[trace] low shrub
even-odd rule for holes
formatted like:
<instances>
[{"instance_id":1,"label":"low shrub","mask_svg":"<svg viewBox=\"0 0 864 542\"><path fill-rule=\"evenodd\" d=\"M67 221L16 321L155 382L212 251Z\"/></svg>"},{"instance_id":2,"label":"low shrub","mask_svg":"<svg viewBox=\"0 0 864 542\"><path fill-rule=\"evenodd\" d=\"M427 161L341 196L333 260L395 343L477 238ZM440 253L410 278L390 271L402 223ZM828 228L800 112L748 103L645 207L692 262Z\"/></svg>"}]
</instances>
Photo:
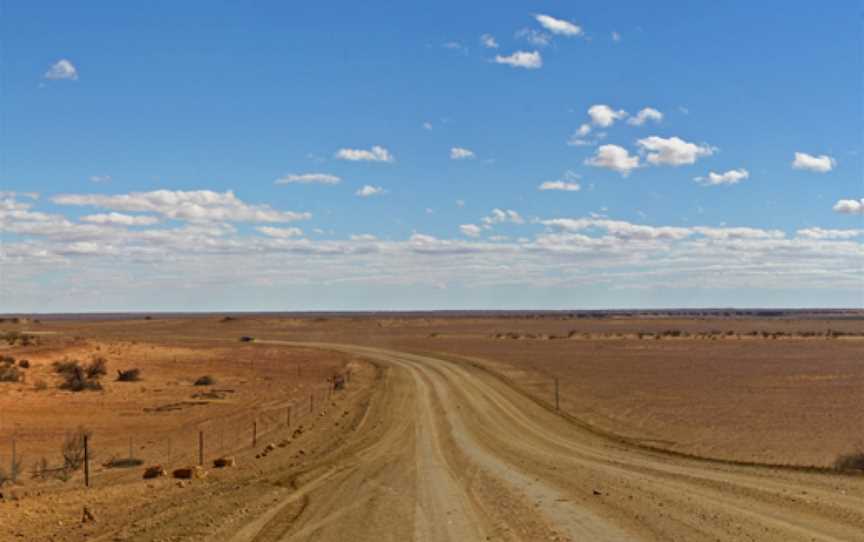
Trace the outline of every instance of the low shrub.
<instances>
[{"instance_id":1,"label":"low shrub","mask_svg":"<svg viewBox=\"0 0 864 542\"><path fill-rule=\"evenodd\" d=\"M29 360L25 359L21 359L20 361L19 359L18 365L19 367L25 369L30 368L30 364Z\"/></svg>"},{"instance_id":2,"label":"low shrub","mask_svg":"<svg viewBox=\"0 0 864 542\"><path fill-rule=\"evenodd\" d=\"M140 380L140 369L136 368L124 370L118 370L117 381L124 382L132 382Z\"/></svg>"},{"instance_id":3,"label":"low shrub","mask_svg":"<svg viewBox=\"0 0 864 542\"><path fill-rule=\"evenodd\" d=\"M864 451L859 451L853 453L840 455L835 462L834 469L841 471L864 471Z\"/></svg>"},{"instance_id":4,"label":"low shrub","mask_svg":"<svg viewBox=\"0 0 864 542\"><path fill-rule=\"evenodd\" d=\"M62 446L62 455L64 459L64 466L71 471L79 470L83 465L85 453L85 438L89 438L91 434L88 430L80 426L77 430L67 433Z\"/></svg>"},{"instance_id":5,"label":"low shrub","mask_svg":"<svg viewBox=\"0 0 864 542\"><path fill-rule=\"evenodd\" d=\"M58 386L62 389L77 392L88 390L92 391L101 390L102 386L99 380L107 371L107 361L103 358L94 358L89 365L83 366L77 360L66 360L55 362L53 365L55 371L63 377L63 382Z\"/></svg>"},{"instance_id":6,"label":"low shrub","mask_svg":"<svg viewBox=\"0 0 864 542\"><path fill-rule=\"evenodd\" d=\"M47 382L43 379L38 379L34 384L34 389L37 391L41 391L46 390L48 386Z\"/></svg>"},{"instance_id":7,"label":"low shrub","mask_svg":"<svg viewBox=\"0 0 864 542\"><path fill-rule=\"evenodd\" d=\"M214 378L208 375L204 375L206 376L202 376L195 380L194 385L197 386L207 386L215 384L216 382Z\"/></svg>"},{"instance_id":8,"label":"low shrub","mask_svg":"<svg viewBox=\"0 0 864 542\"><path fill-rule=\"evenodd\" d=\"M24 373L17 367L13 365L9 365L7 366L0 366L0 382L18 382L23 381L24 377Z\"/></svg>"}]
</instances>

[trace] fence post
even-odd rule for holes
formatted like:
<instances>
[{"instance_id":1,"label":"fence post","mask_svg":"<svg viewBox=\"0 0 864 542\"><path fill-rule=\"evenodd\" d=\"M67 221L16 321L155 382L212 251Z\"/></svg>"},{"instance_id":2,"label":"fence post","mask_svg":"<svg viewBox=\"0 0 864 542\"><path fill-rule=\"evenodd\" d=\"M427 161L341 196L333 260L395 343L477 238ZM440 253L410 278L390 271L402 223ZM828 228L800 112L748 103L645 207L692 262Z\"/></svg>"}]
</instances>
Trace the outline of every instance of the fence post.
<instances>
[{"instance_id":1,"label":"fence post","mask_svg":"<svg viewBox=\"0 0 864 542\"><path fill-rule=\"evenodd\" d=\"M253 421L253 429L252 446L255 447L257 443L257 421Z\"/></svg>"},{"instance_id":2,"label":"fence post","mask_svg":"<svg viewBox=\"0 0 864 542\"><path fill-rule=\"evenodd\" d=\"M17 481L17 476L18 472L16 460L17 460L16 453L16 440L14 435L11 442L12 446L12 453L11 458L10 473L13 483Z\"/></svg>"},{"instance_id":3,"label":"fence post","mask_svg":"<svg viewBox=\"0 0 864 542\"><path fill-rule=\"evenodd\" d=\"M199 465L203 466L204 462L204 434L202 430L199 430Z\"/></svg>"},{"instance_id":4,"label":"fence post","mask_svg":"<svg viewBox=\"0 0 864 542\"><path fill-rule=\"evenodd\" d=\"M312 413L314 409L314 392L311 392L310 395L310 407L309 412Z\"/></svg>"},{"instance_id":5,"label":"fence post","mask_svg":"<svg viewBox=\"0 0 864 542\"><path fill-rule=\"evenodd\" d=\"M89 456L89 437L86 433L84 436L84 466L85 484L86 488L90 486L90 479Z\"/></svg>"},{"instance_id":6,"label":"fence post","mask_svg":"<svg viewBox=\"0 0 864 542\"><path fill-rule=\"evenodd\" d=\"M286 424L290 429L291 423L291 411L292 409L290 405L286 407Z\"/></svg>"},{"instance_id":7,"label":"fence post","mask_svg":"<svg viewBox=\"0 0 864 542\"><path fill-rule=\"evenodd\" d=\"M554 377L555 389L555 405L556 411L560 411L559 392L559 381L558 377Z\"/></svg>"}]
</instances>

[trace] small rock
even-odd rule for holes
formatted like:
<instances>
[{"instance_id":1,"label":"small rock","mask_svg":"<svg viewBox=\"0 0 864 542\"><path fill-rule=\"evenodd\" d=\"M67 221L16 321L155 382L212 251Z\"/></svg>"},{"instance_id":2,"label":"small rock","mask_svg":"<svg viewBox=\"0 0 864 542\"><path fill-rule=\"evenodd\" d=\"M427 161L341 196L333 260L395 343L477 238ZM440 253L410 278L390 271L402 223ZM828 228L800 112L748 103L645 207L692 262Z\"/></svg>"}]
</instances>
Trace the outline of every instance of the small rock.
<instances>
[{"instance_id":1,"label":"small rock","mask_svg":"<svg viewBox=\"0 0 864 542\"><path fill-rule=\"evenodd\" d=\"M593 495L597 496L601 496L602 494L601 492L595 489L593 491Z\"/></svg>"},{"instance_id":2,"label":"small rock","mask_svg":"<svg viewBox=\"0 0 864 542\"><path fill-rule=\"evenodd\" d=\"M236 465L235 457L231 456L229 457L222 457L214 460L213 464L215 468L235 467Z\"/></svg>"},{"instance_id":3,"label":"small rock","mask_svg":"<svg viewBox=\"0 0 864 542\"><path fill-rule=\"evenodd\" d=\"M167 473L161 465L153 465L144 470L143 479L151 479L167 475Z\"/></svg>"},{"instance_id":4,"label":"small rock","mask_svg":"<svg viewBox=\"0 0 864 542\"><path fill-rule=\"evenodd\" d=\"M95 518L91 511L87 508L89 507L84 506L83 509L82 518L81 523L84 523L95 522Z\"/></svg>"}]
</instances>

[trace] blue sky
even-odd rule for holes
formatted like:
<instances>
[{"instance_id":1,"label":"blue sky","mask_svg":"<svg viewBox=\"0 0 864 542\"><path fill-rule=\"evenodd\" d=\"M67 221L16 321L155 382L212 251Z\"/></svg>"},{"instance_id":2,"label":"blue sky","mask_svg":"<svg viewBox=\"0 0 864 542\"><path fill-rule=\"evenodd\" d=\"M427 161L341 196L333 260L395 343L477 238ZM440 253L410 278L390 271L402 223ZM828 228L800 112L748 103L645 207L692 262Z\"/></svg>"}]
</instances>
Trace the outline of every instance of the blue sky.
<instances>
[{"instance_id":1,"label":"blue sky","mask_svg":"<svg viewBox=\"0 0 864 542\"><path fill-rule=\"evenodd\" d=\"M0 135L0 311L562 308L706 306L861 306L864 255L860 6L852 2L790 6L779 2L662 2L398 3L167 2L62 4L36 1L4 4L2 18L2 131Z\"/></svg>"}]
</instances>

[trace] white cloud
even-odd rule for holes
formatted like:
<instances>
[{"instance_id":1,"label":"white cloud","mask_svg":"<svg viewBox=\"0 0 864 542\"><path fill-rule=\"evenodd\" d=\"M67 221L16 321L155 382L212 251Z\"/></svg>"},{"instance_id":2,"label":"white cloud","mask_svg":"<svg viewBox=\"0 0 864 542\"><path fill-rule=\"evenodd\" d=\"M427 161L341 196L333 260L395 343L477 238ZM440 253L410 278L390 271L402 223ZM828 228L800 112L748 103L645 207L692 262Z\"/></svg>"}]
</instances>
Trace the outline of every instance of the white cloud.
<instances>
[{"instance_id":1,"label":"white cloud","mask_svg":"<svg viewBox=\"0 0 864 542\"><path fill-rule=\"evenodd\" d=\"M849 229L845 230L833 229L825 229L818 227L813 228L799 229L796 233L798 237L810 239L848 239L860 236L864 236L864 229Z\"/></svg>"},{"instance_id":2,"label":"white cloud","mask_svg":"<svg viewBox=\"0 0 864 542\"><path fill-rule=\"evenodd\" d=\"M461 233L469 237L477 237L481 234L482 230L480 227L474 224L464 224L459 226Z\"/></svg>"},{"instance_id":3,"label":"white cloud","mask_svg":"<svg viewBox=\"0 0 864 542\"><path fill-rule=\"evenodd\" d=\"M353 234L349 237L352 241L356 241L369 242L376 241L379 239L375 235L369 234Z\"/></svg>"},{"instance_id":4,"label":"white cloud","mask_svg":"<svg viewBox=\"0 0 864 542\"><path fill-rule=\"evenodd\" d=\"M276 210L268 205L247 204L236 197L232 191L221 193L208 190L185 191L157 190L149 192L137 192L123 195L69 194L55 196L51 201L60 205L91 206L123 211L142 212L152 212L170 219L193 221L255 222L288 222L309 219L311 214Z\"/></svg>"},{"instance_id":5,"label":"white cloud","mask_svg":"<svg viewBox=\"0 0 864 542\"><path fill-rule=\"evenodd\" d=\"M456 206L461 208L465 206L465 201L460 199L461 200L456 200Z\"/></svg>"},{"instance_id":6,"label":"white cloud","mask_svg":"<svg viewBox=\"0 0 864 542\"><path fill-rule=\"evenodd\" d=\"M486 33L488 34L483 34L480 38L481 43L484 47L488 48L497 49L499 45L493 35Z\"/></svg>"},{"instance_id":7,"label":"white cloud","mask_svg":"<svg viewBox=\"0 0 864 542\"><path fill-rule=\"evenodd\" d=\"M581 176L570 170L566 170L561 178L553 181L545 181L538 186L538 190L545 191L569 191L573 192L578 191L582 188L577 181Z\"/></svg>"},{"instance_id":8,"label":"white cloud","mask_svg":"<svg viewBox=\"0 0 864 542\"><path fill-rule=\"evenodd\" d=\"M597 148L594 156L585 160L585 164L596 167L610 169L626 176L634 169L639 167L639 157L629 155L628 149L612 144L607 144Z\"/></svg>"},{"instance_id":9,"label":"white cloud","mask_svg":"<svg viewBox=\"0 0 864 542\"><path fill-rule=\"evenodd\" d=\"M749 178L749 171L745 169L741 168L725 171L727 172L721 173L709 172L708 177L695 177L694 180L708 186L728 184L729 185L736 184L744 180Z\"/></svg>"},{"instance_id":10,"label":"white cloud","mask_svg":"<svg viewBox=\"0 0 864 542\"><path fill-rule=\"evenodd\" d=\"M589 146L596 145L601 140L605 138L607 134L604 132L596 132L592 138L585 137L590 134L592 130L590 124L582 124L568 139L566 143L570 146Z\"/></svg>"},{"instance_id":11,"label":"white cloud","mask_svg":"<svg viewBox=\"0 0 864 542\"><path fill-rule=\"evenodd\" d=\"M270 237L279 238L288 238L299 237L303 235L302 229L294 227L284 228L264 226L254 228L258 231Z\"/></svg>"},{"instance_id":12,"label":"white cloud","mask_svg":"<svg viewBox=\"0 0 864 542\"><path fill-rule=\"evenodd\" d=\"M373 196L382 195L386 192L381 186L364 185L364 186L356 191L355 195L362 197L369 197Z\"/></svg>"},{"instance_id":13,"label":"white cloud","mask_svg":"<svg viewBox=\"0 0 864 542\"><path fill-rule=\"evenodd\" d=\"M568 182L559 180L557 181L546 181L540 184L538 188L539 190L544 191L552 190L559 191L578 191L582 188L578 183Z\"/></svg>"},{"instance_id":14,"label":"white cloud","mask_svg":"<svg viewBox=\"0 0 864 542\"><path fill-rule=\"evenodd\" d=\"M390 162L393 162L395 159L391 153L384 147L377 145L368 150L364 149L356 149L344 148L339 150L335 155L337 159L352 161Z\"/></svg>"},{"instance_id":15,"label":"white cloud","mask_svg":"<svg viewBox=\"0 0 864 542\"><path fill-rule=\"evenodd\" d=\"M569 231L575 232L592 229L600 229L612 236L624 239L637 240L671 239L675 240L684 239L693 233L687 228L664 226L659 227L635 224L624 221L605 219L586 218L574 219L562 219L554 219L541 221L543 225L554 226Z\"/></svg>"},{"instance_id":16,"label":"white cloud","mask_svg":"<svg viewBox=\"0 0 864 542\"><path fill-rule=\"evenodd\" d=\"M614 32L611 32L611 37L614 42L620 42L622 38L620 34L616 31L612 31Z\"/></svg>"},{"instance_id":17,"label":"white cloud","mask_svg":"<svg viewBox=\"0 0 864 542\"><path fill-rule=\"evenodd\" d=\"M692 164L700 157L713 155L716 149L706 145L699 145L685 141L677 137L663 138L656 136L652 136L636 141L641 151L647 153L646 161L654 165L663 165L678 166Z\"/></svg>"},{"instance_id":18,"label":"white cloud","mask_svg":"<svg viewBox=\"0 0 864 542\"><path fill-rule=\"evenodd\" d=\"M455 160L470 159L475 158L475 153L469 149L457 147L452 147L450 150L450 159Z\"/></svg>"},{"instance_id":19,"label":"white cloud","mask_svg":"<svg viewBox=\"0 0 864 542\"><path fill-rule=\"evenodd\" d=\"M511 210L505 210L494 208L489 216L483 218L482 222L487 225L505 223L524 224L525 221L518 212Z\"/></svg>"},{"instance_id":20,"label":"white cloud","mask_svg":"<svg viewBox=\"0 0 864 542\"><path fill-rule=\"evenodd\" d=\"M568 36L577 36L583 34L583 31L581 27L575 24L565 20L555 18L551 16L543 14L539 14L534 17L540 24L550 32L554 34Z\"/></svg>"},{"instance_id":21,"label":"white cloud","mask_svg":"<svg viewBox=\"0 0 864 542\"><path fill-rule=\"evenodd\" d=\"M651 107L646 107L639 111L636 116L632 117L627 120L627 123L636 126L640 126L644 124L649 120L660 123L663 118L663 113Z\"/></svg>"},{"instance_id":22,"label":"white cloud","mask_svg":"<svg viewBox=\"0 0 864 542\"><path fill-rule=\"evenodd\" d=\"M87 222L95 224L110 225L137 226L150 225L158 223L159 219L153 216L136 216L113 212L106 214L96 214L84 216L81 220Z\"/></svg>"},{"instance_id":23,"label":"white cloud","mask_svg":"<svg viewBox=\"0 0 864 542\"><path fill-rule=\"evenodd\" d=\"M844 214L864 214L864 198L858 199L860 200L848 199L839 200L833 207L833 211Z\"/></svg>"},{"instance_id":24,"label":"white cloud","mask_svg":"<svg viewBox=\"0 0 864 542\"><path fill-rule=\"evenodd\" d=\"M432 130L433 128L433 126L431 122L430 122L427 121L423 123L422 126L425 130Z\"/></svg>"},{"instance_id":25,"label":"white cloud","mask_svg":"<svg viewBox=\"0 0 864 542\"><path fill-rule=\"evenodd\" d=\"M288 174L274 181L274 184L292 184L296 183L301 184L340 184L341 178L332 174L320 173L306 173L304 174Z\"/></svg>"},{"instance_id":26,"label":"white cloud","mask_svg":"<svg viewBox=\"0 0 864 542\"><path fill-rule=\"evenodd\" d=\"M626 111L622 110L615 111L607 105L603 104L597 104L592 106L588 110L588 114L591 118L592 124L602 127L609 127L617 120L621 119L627 116Z\"/></svg>"},{"instance_id":27,"label":"white cloud","mask_svg":"<svg viewBox=\"0 0 864 542\"><path fill-rule=\"evenodd\" d=\"M522 51L518 51L508 56L496 55L494 62L500 64L507 64L514 68L537 69L542 68L542 57L538 51L528 52Z\"/></svg>"},{"instance_id":28,"label":"white cloud","mask_svg":"<svg viewBox=\"0 0 864 542\"><path fill-rule=\"evenodd\" d=\"M796 169L802 169L820 173L830 172L836 165L836 160L828 155L813 156L802 152L795 152L795 156L791 166Z\"/></svg>"},{"instance_id":29,"label":"white cloud","mask_svg":"<svg viewBox=\"0 0 864 542\"><path fill-rule=\"evenodd\" d=\"M43 76L44 78L52 80L78 80L78 73L76 68L68 59L61 59L52 65Z\"/></svg>"},{"instance_id":30,"label":"white cloud","mask_svg":"<svg viewBox=\"0 0 864 542\"><path fill-rule=\"evenodd\" d=\"M525 28L518 30L515 34L516 39L522 39L536 47L547 47L551 42L552 36L544 32L529 28Z\"/></svg>"},{"instance_id":31,"label":"white cloud","mask_svg":"<svg viewBox=\"0 0 864 542\"><path fill-rule=\"evenodd\" d=\"M96 175L89 178L90 182L97 183L106 183L111 181L112 177L108 175Z\"/></svg>"}]
</instances>

